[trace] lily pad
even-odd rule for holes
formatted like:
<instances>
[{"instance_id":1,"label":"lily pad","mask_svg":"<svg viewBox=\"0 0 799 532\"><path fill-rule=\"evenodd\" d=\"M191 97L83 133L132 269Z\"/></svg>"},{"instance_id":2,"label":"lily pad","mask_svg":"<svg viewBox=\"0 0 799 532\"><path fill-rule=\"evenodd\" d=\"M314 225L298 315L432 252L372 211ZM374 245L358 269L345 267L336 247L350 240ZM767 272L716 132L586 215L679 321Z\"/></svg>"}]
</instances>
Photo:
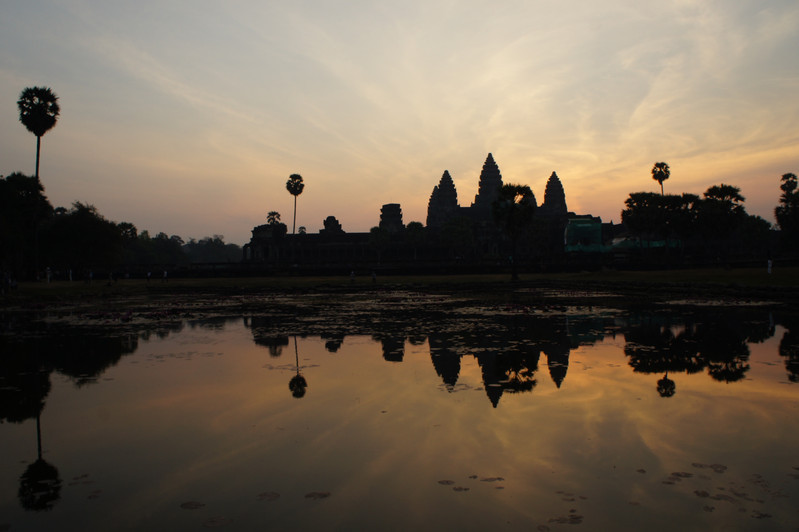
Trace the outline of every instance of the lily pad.
<instances>
[{"instance_id":1,"label":"lily pad","mask_svg":"<svg viewBox=\"0 0 799 532\"><path fill-rule=\"evenodd\" d=\"M199 509L205 507L205 504L197 501L189 501L182 503L180 506L182 509L191 510Z\"/></svg>"}]
</instances>

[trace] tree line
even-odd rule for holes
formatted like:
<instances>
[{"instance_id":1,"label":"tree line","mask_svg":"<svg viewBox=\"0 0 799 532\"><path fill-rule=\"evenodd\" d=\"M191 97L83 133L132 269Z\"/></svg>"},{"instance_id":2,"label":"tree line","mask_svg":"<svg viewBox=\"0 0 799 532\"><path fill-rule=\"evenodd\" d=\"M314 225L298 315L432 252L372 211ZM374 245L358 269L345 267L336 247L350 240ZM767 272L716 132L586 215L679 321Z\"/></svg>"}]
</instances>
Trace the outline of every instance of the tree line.
<instances>
[{"instance_id":1,"label":"tree line","mask_svg":"<svg viewBox=\"0 0 799 532\"><path fill-rule=\"evenodd\" d=\"M93 205L76 202L69 208L52 206L44 193L44 188L35 176L27 176L18 172L5 177L0 176L0 269L15 278L32 278L49 268L54 275L57 271L64 279L71 274L79 278L89 273L135 273L139 270L202 263L240 262L243 250L238 245L224 242L224 237L220 235L207 236L199 240L191 239L187 242L177 235L168 235L162 232L152 235L146 230L140 231L131 222L116 223L105 218Z\"/></svg>"},{"instance_id":2,"label":"tree line","mask_svg":"<svg viewBox=\"0 0 799 532\"><path fill-rule=\"evenodd\" d=\"M761 217L747 213L744 205L745 200L738 187L724 184L710 186L701 196L692 193L668 194L663 193L663 182L670 177L668 164L655 162L651 176L661 184L661 194L650 192L633 192L625 201L625 207L621 214L621 219L631 235L639 239L644 248L652 247L655 242L674 258L690 256L696 258L708 258L724 261L732 257L747 258L761 258L777 251L793 253L799 250L799 194L796 175L788 172L782 176L780 186L782 194L775 210L775 216L780 232L778 236L771 231L771 224Z\"/></svg>"}]
</instances>

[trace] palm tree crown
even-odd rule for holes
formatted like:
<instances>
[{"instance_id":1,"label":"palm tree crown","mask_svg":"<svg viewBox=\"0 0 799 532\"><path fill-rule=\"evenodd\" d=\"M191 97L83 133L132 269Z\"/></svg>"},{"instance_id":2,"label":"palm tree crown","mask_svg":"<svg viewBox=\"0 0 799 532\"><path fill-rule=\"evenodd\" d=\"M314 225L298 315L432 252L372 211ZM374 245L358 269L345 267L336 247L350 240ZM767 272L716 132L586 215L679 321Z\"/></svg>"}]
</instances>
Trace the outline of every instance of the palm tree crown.
<instances>
[{"instance_id":1,"label":"palm tree crown","mask_svg":"<svg viewBox=\"0 0 799 532\"><path fill-rule=\"evenodd\" d=\"M50 88L42 87L30 87L23 90L17 103L20 113L19 120L25 127L37 137L36 164L35 177L39 178L39 165L41 137L48 131L55 126L60 110L57 97Z\"/></svg>"},{"instance_id":2,"label":"palm tree crown","mask_svg":"<svg viewBox=\"0 0 799 532\"><path fill-rule=\"evenodd\" d=\"M58 103L58 97L54 94L50 88L40 87L30 87L23 90L17 103L20 114L19 121L31 132L38 137L42 136L48 131L55 126L60 110Z\"/></svg>"},{"instance_id":3,"label":"palm tree crown","mask_svg":"<svg viewBox=\"0 0 799 532\"><path fill-rule=\"evenodd\" d=\"M293 235L296 231L296 208L297 196L301 194L304 188L304 185L302 176L298 174L291 174L286 184L287 189L294 197L294 210L293 231Z\"/></svg>"},{"instance_id":4,"label":"palm tree crown","mask_svg":"<svg viewBox=\"0 0 799 532\"><path fill-rule=\"evenodd\" d=\"M656 162L653 167L651 172L652 174L652 178L660 183L661 187L661 194L664 195L663 186L663 181L667 180L670 176L670 172L669 165L664 162Z\"/></svg>"}]
</instances>

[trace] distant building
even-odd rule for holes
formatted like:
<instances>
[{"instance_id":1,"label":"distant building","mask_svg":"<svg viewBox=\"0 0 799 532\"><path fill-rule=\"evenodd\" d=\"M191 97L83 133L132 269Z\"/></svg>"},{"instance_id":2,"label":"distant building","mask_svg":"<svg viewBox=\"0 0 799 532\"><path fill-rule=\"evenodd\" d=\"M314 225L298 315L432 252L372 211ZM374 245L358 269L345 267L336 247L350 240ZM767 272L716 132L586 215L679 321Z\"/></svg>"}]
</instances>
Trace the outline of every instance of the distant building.
<instances>
[{"instance_id":1,"label":"distant building","mask_svg":"<svg viewBox=\"0 0 799 532\"><path fill-rule=\"evenodd\" d=\"M381 211L379 227L385 230L390 234L396 234L402 231L404 228L402 217L401 205L393 203L383 205Z\"/></svg>"},{"instance_id":2,"label":"distant building","mask_svg":"<svg viewBox=\"0 0 799 532\"><path fill-rule=\"evenodd\" d=\"M327 217L319 234L288 235L284 224L261 225L254 228L250 243L244 246L245 262L258 263L280 268L301 266L326 268L340 266L403 264L407 267L412 264L460 264L493 268L510 260L520 260L530 262L555 261L566 252L591 252L603 249L604 234L600 219L587 215L576 215L568 211L564 186L554 171L546 183L543 203L536 210L536 221L519 242L517 257L508 257L507 238L495 224L492 209L504 180L493 155L488 153L479 176L478 192L469 206L459 206L457 190L450 174L446 169L429 196L425 232L406 231L400 203L388 203L381 206L378 230L367 233L346 233L333 215Z\"/></svg>"},{"instance_id":3,"label":"distant building","mask_svg":"<svg viewBox=\"0 0 799 532\"><path fill-rule=\"evenodd\" d=\"M489 153L484 164L479 178L478 191L473 203L468 207L462 207L458 204L456 188L448 171L445 171L439 183L433 190L428 203L427 226L434 231L439 231L449 222L459 217L464 217L477 222L493 222L491 207L497 197L499 190L503 184L501 173L491 153Z\"/></svg>"}]
</instances>

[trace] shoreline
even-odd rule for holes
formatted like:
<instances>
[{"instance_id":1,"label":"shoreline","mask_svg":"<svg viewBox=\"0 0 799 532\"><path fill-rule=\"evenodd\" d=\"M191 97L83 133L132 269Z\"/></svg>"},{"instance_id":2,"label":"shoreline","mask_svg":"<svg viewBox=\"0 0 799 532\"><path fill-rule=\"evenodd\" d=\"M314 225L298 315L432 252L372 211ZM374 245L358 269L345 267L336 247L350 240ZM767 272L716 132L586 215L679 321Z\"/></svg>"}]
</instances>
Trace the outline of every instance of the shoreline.
<instances>
[{"instance_id":1,"label":"shoreline","mask_svg":"<svg viewBox=\"0 0 799 532\"><path fill-rule=\"evenodd\" d=\"M118 306L140 305L189 304L194 308L230 307L232 297L242 306L247 306L247 299L274 296L309 296L341 298L356 300L390 292L477 297L491 302L522 298L531 301L544 300L561 304L610 306L620 308L649 304L688 304L711 301L726 305L753 304L780 306L799 304L799 267L776 270L770 276L764 268L643 271L614 271L522 275L520 280L512 282L507 274L473 275L380 276L375 281L370 277L329 276L319 277L284 276L228 278L177 278L164 282L160 280L127 279L116 282L96 281L92 283L60 281L22 283L8 294L0 297L0 312L15 314L46 310L54 311L74 309L106 309Z\"/></svg>"}]
</instances>

